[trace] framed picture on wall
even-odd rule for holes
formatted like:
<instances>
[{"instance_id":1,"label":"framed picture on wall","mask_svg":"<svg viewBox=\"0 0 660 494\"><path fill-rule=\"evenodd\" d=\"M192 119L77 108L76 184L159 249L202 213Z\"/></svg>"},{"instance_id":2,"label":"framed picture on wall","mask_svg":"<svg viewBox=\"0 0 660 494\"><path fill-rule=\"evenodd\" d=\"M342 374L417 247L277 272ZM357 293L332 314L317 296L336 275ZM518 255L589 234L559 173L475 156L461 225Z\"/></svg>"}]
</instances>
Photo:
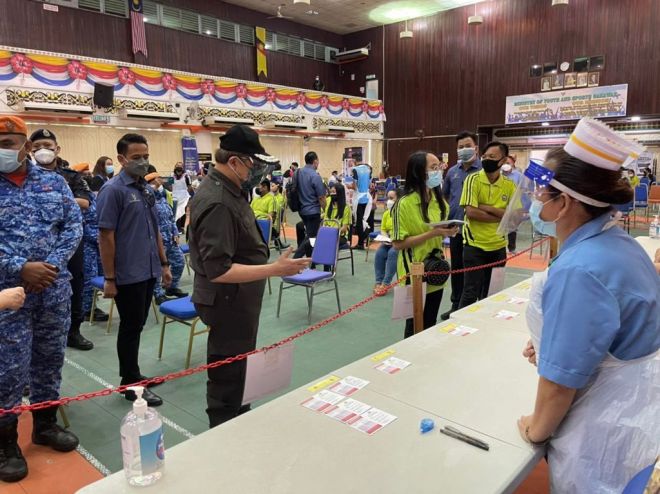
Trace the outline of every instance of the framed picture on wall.
<instances>
[{"instance_id":1,"label":"framed picture on wall","mask_svg":"<svg viewBox=\"0 0 660 494\"><path fill-rule=\"evenodd\" d=\"M572 88L576 87L576 73L574 72L569 72L564 75L564 88Z\"/></svg>"},{"instance_id":2,"label":"framed picture on wall","mask_svg":"<svg viewBox=\"0 0 660 494\"><path fill-rule=\"evenodd\" d=\"M552 89L562 89L564 86L564 74L555 74L552 78Z\"/></svg>"},{"instance_id":3,"label":"framed picture on wall","mask_svg":"<svg viewBox=\"0 0 660 494\"><path fill-rule=\"evenodd\" d=\"M591 87L595 87L599 86L599 79L600 73L598 72L589 72L588 75L588 86Z\"/></svg>"},{"instance_id":4,"label":"framed picture on wall","mask_svg":"<svg viewBox=\"0 0 660 494\"><path fill-rule=\"evenodd\" d=\"M551 86L552 84L552 76L542 77L541 87L541 91L549 91L553 88Z\"/></svg>"},{"instance_id":5,"label":"framed picture on wall","mask_svg":"<svg viewBox=\"0 0 660 494\"><path fill-rule=\"evenodd\" d=\"M576 77L576 87L587 87L588 74L586 72L584 73L578 73Z\"/></svg>"}]
</instances>

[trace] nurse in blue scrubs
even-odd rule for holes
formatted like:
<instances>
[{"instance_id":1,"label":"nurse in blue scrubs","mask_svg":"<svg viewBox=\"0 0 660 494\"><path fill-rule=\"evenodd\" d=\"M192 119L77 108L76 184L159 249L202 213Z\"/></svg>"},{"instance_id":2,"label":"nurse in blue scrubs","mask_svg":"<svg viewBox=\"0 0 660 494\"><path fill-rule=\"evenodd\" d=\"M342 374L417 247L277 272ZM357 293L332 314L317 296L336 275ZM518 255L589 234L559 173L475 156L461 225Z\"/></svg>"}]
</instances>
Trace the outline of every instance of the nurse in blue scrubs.
<instances>
[{"instance_id":1,"label":"nurse in blue scrubs","mask_svg":"<svg viewBox=\"0 0 660 494\"><path fill-rule=\"evenodd\" d=\"M544 165L555 173L550 184L537 190L529 212L536 229L558 238L561 248L549 270L542 294L542 325L539 349L526 349L525 355L537 363L539 378L535 408L532 415L521 417L518 423L522 438L533 444L547 444L552 493L619 493L636 473L654 461L660 446L660 280L648 255L637 242L617 226L611 205L628 203L634 196L629 184L621 178L620 167L640 150L601 123L590 119L582 119L564 149L551 150Z\"/></svg>"}]
</instances>

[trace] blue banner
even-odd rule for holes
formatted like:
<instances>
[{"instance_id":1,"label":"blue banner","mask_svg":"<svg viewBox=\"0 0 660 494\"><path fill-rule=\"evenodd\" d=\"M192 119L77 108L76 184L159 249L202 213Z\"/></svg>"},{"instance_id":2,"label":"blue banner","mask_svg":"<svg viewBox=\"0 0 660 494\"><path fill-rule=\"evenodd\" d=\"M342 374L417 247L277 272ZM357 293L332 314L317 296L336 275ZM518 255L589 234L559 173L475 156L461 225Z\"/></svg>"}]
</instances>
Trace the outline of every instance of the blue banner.
<instances>
[{"instance_id":1,"label":"blue banner","mask_svg":"<svg viewBox=\"0 0 660 494\"><path fill-rule=\"evenodd\" d=\"M196 175L200 172L199 159L198 151L195 137L191 136L185 136L181 138L182 148L182 154L185 171L192 172Z\"/></svg>"}]
</instances>

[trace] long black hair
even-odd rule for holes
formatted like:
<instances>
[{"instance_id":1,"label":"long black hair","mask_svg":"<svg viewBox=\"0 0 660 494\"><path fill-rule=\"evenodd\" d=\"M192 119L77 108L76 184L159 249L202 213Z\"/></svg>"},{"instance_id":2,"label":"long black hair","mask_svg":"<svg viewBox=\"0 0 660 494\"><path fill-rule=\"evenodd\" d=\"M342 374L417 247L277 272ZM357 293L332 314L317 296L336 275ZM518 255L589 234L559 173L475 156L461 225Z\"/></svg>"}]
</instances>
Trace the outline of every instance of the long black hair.
<instances>
[{"instance_id":1,"label":"long black hair","mask_svg":"<svg viewBox=\"0 0 660 494\"><path fill-rule=\"evenodd\" d=\"M346 197L345 190L344 186L340 183L336 182L329 188L334 188L336 192L335 200L333 202L331 199L328 211L328 219L333 219L333 211L335 202L337 206L337 218L340 222L343 217L346 205Z\"/></svg>"},{"instance_id":2,"label":"long black hair","mask_svg":"<svg viewBox=\"0 0 660 494\"><path fill-rule=\"evenodd\" d=\"M409 156L407 164L406 177L406 181L403 195L407 195L416 192L420 195L421 201L421 214L425 222L430 222L428 214L429 199L426 193L427 188L426 184L427 174L426 170L427 162L427 156L432 153L425 151L416 151ZM442 192L441 185L431 189L439 205L442 219L446 214L446 206L442 196Z\"/></svg>"}]
</instances>

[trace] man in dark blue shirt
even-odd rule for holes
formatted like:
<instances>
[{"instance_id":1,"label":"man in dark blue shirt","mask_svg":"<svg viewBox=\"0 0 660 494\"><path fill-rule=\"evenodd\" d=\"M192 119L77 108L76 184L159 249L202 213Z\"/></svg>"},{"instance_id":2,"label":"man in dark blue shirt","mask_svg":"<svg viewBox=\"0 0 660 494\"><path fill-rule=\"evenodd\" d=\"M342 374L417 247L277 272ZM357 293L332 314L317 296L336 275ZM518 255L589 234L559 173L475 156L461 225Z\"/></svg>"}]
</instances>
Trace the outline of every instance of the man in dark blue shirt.
<instances>
[{"instance_id":1,"label":"man in dark blue shirt","mask_svg":"<svg viewBox=\"0 0 660 494\"><path fill-rule=\"evenodd\" d=\"M464 182L468 175L479 171L482 167L478 155L477 135L466 131L456 135L458 162L447 172L443 186L443 194L450 207L449 220L464 220L465 213L460 203ZM451 296L452 308L441 315L441 320L447 320L452 312L457 310L462 295L464 279L463 274L451 274L451 283L452 289ZM450 238L451 268L455 270L463 269L463 238L460 229L458 234Z\"/></svg>"},{"instance_id":2,"label":"man in dark blue shirt","mask_svg":"<svg viewBox=\"0 0 660 494\"><path fill-rule=\"evenodd\" d=\"M121 385L130 384L146 379L141 373L138 362L140 337L151 304L155 282L162 272L162 283L166 288L171 283L172 277L158 226L154 193L147 185L144 178L148 171L149 148L145 138L137 134L126 134L117 143L118 160L122 168L121 172L105 184L99 192L97 208L99 221L99 244L105 279L104 298L114 298L120 317L117 345ZM150 406L162 405L162 398L145 388L143 397ZM133 391L128 391L124 393L127 400L133 401L137 398Z\"/></svg>"},{"instance_id":3,"label":"man in dark blue shirt","mask_svg":"<svg viewBox=\"0 0 660 494\"><path fill-rule=\"evenodd\" d=\"M305 240L316 237L321 221L321 211L325 211L326 203L326 188L317 170L319 165L319 160L316 152L310 151L305 156L305 166L297 172L297 188L300 201L300 207L299 214L305 229ZM305 256L305 242L303 241L298 247L294 257L299 258Z\"/></svg>"}]
</instances>

